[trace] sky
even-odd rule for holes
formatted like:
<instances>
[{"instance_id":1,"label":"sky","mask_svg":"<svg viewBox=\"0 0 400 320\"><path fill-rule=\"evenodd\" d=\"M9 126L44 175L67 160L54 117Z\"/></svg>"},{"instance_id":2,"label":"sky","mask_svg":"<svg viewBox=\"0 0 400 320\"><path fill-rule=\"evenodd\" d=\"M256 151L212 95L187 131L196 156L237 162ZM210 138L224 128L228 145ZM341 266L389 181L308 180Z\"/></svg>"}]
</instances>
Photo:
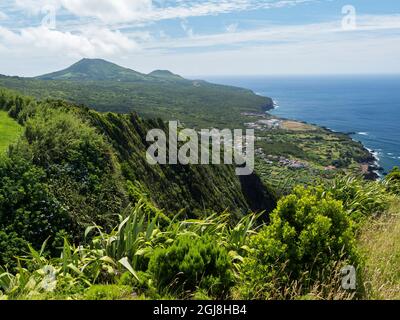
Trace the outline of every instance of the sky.
<instances>
[{"instance_id":1,"label":"sky","mask_svg":"<svg viewBox=\"0 0 400 320\"><path fill-rule=\"evenodd\" d=\"M400 0L392 0L215 0L0 0L0 74L26 76L34 76L62 69L83 58L102 58L147 74L156 69L167 69L184 76L217 75L356 74L400 74Z\"/></svg>"}]
</instances>

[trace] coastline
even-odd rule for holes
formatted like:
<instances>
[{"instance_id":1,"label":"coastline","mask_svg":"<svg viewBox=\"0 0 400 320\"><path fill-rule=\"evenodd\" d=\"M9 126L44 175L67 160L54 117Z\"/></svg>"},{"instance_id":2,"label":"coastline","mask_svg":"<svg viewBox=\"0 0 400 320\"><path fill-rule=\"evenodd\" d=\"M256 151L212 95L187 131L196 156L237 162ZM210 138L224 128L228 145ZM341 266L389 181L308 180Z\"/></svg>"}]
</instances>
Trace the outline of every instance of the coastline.
<instances>
[{"instance_id":1,"label":"coastline","mask_svg":"<svg viewBox=\"0 0 400 320\"><path fill-rule=\"evenodd\" d=\"M377 180L378 179L382 179L384 175L382 172L384 172L384 170L380 164L380 160L378 152L375 151L364 146L367 151L371 154L374 159L375 160L371 163L369 165L370 170L378 176Z\"/></svg>"},{"instance_id":2,"label":"coastline","mask_svg":"<svg viewBox=\"0 0 400 320\"><path fill-rule=\"evenodd\" d=\"M384 170L380 164L380 159L378 153L364 145L361 141L355 140L352 136L356 134L356 132L342 132L336 131L328 127L310 123L306 121L302 121L294 119L284 118L270 114L269 111L274 110L280 107L277 101L271 98L272 103L268 109L264 109L266 114L280 120L289 120L295 122L311 125L325 130L333 134L338 135L345 135L353 141L361 144L363 148L369 155L368 157L359 162L361 171L363 175L366 180L373 180L375 181L383 178L383 174L381 172Z\"/></svg>"}]
</instances>

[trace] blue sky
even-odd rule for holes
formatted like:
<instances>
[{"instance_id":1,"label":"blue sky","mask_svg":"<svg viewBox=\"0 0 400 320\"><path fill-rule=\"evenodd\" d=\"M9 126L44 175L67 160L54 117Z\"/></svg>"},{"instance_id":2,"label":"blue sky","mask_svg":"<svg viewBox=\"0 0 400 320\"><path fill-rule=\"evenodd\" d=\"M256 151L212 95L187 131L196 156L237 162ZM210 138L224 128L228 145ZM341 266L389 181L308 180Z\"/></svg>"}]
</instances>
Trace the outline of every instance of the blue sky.
<instances>
[{"instance_id":1,"label":"blue sky","mask_svg":"<svg viewBox=\"0 0 400 320\"><path fill-rule=\"evenodd\" d=\"M63 68L84 57L106 59L142 72L149 72L155 69L168 69L184 75L246 75L400 73L400 1L396 0L229 0L16 0L0 0L0 74L32 76Z\"/></svg>"}]
</instances>

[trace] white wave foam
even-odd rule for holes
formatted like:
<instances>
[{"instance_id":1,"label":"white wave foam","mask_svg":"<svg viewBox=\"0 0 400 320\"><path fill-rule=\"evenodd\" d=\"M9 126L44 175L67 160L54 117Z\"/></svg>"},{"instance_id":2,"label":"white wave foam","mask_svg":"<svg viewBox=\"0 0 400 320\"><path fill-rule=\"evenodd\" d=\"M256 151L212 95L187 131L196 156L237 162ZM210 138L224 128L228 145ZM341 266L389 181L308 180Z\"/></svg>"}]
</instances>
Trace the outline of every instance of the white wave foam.
<instances>
[{"instance_id":1,"label":"white wave foam","mask_svg":"<svg viewBox=\"0 0 400 320\"><path fill-rule=\"evenodd\" d=\"M372 154L376 161L376 165L377 163L379 166L380 158L380 152L372 150L372 149L366 147L367 150Z\"/></svg>"}]
</instances>

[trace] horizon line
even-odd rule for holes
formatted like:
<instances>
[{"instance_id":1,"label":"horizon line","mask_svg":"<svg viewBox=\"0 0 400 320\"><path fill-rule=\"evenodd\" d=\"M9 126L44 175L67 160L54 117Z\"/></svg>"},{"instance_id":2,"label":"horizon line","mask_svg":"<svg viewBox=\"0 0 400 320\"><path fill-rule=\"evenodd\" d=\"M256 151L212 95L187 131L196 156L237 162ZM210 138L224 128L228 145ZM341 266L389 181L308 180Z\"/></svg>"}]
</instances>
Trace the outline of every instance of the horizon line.
<instances>
[{"instance_id":1,"label":"horizon line","mask_svg":"<svg viewBox=\"0 0 400 320\"><path fill-rule=\"evenodd\" d=\"M343 76L350 76L348 77L357 76L400 76L400 72L392 73L387 73L381 72L383 73L319 73L315 73L305 74L299 73L289 73L257 74L201 74L203 75L182 74L182 76L187 77L227 77L225 78L234 77L320 77Z\"/></svg>"}]
</instances>

